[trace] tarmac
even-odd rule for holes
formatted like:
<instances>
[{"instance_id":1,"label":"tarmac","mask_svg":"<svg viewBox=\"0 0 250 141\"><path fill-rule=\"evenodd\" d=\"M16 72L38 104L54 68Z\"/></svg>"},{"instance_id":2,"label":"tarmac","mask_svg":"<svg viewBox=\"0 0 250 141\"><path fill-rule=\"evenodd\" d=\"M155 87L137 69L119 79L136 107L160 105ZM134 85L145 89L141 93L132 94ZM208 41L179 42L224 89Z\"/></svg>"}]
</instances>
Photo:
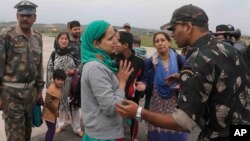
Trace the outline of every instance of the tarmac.
<instances>
[{"instance_id":1,"label":"tarmac","mask_svg":"<svg viewBox=\"0 0 250 141\"><path fill-rule=\"evenodd\" d=\"M74 133L71 127L71 125L67 125L63 132L62 132L59 134L55 134L54 139L54 141L80 141L82 140L81 137L80 137ZM44 141L45 139L45 133L47 128L44 124L42 125L46 127L38 127L41 128L46 129L44 130L39 133L38 130L41 130L39 129L33 128L33 129L31 141ZM145 125L143 121L141 124L140 122L139 128L138 141L147 141L146 136ZM40 134L34 135L33 133L36 132ZM82 129L84 129L83 127L82 125Z\"/></svg>"},{"instance_id":2,"label":"tarmac","mask_svg":"<svg viewBox=\"0 0 250 141\"><path fill-rule=\"evenodd\" d=\"M43 36L43 58L44 72L46 73L46 67L51 53L54 48L53 46L54 40L54 38L52 37ZM70 125L67 125L64 130L64 131L59 134L55 134L54 139L54 141L81 141L81 137L80 137L74 133ZM47 130L47 126L46 126L45 122L39 127L34 127L32 130L31 141L44 141L45 139L45 134ZM145 127L146 127L144 122L139 123L138 141L147 141L146 136L146 132ZM0 141L6 141L5 131L4 130L4 121L1 117L0 120ZM153 54L155 50L154 48L147 48L147 56L149 56ZM45 90L44 88L43 95L44 97L45 95ZM2 114L2 111L0 111L0 118ZM82 128L84 131L84 128L82 124ZM45 74L44 73L44 77L47 75Z\"/></svg>"}]
</instances>

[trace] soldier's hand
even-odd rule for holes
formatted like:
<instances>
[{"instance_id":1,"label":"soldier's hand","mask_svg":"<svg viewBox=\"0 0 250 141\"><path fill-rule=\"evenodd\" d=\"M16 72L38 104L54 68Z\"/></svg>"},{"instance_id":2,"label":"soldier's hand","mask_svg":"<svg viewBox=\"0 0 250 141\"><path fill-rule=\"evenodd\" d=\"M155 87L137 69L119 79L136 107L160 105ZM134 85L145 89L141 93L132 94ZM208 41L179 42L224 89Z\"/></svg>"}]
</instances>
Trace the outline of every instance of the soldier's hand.
<instances>
[{"instance_id":1,"label":"soldier's hand","mask_svg":"<svg viewBox=\"0 0 250 141\"><path fill-rule=\"evenodd\" d=\"M44 105L44 103L43 99L42 94L37 94L36 100L36 104L40 105Z\"/></svg>"},{"instance_id":2,"label":"soldier's hand","mask_svg":"<svg viewBox=\"0 0 250 141\"><path fill-rule=\"evenodd\" d=\"M124 118L134 118L136 114L138 108L138 104L137 104L134 102L130 100L124 100L121 102L115 103L116 109L116 113L117 111L119 115Z\"/></svg>"},{"instance_id":3,"label":"soldier's hand","mask_svg":"<svg viewBox=\"0 0 250 141\"><path fill-rule=\"evenodd\" d=\"M179 93L180 91L180 85L178 85L180 84L176 85L173 89L175 92Z\"/></svg>"},{"instance_id":4,"label":"soldier's hand","mask_svg":"<svg viewBox=\"0 0 250 141\"><path fill-rule=\"evenodd\" d=\"M0 110L2 110L4 105L2 98L0 98Z\"/></svg>"}]
</instances>

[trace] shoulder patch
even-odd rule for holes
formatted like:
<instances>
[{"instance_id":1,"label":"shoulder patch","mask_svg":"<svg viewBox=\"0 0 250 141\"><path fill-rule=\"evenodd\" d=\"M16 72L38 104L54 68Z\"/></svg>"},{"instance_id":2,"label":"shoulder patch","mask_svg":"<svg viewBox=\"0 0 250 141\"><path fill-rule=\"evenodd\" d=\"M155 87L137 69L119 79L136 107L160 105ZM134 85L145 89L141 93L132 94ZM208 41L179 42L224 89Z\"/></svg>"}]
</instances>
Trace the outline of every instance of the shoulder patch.
<instances>
[{"instance_id":1,"label":"shoulder patch","mask_svg":"<svg viewBox=\"0 0 250 141\"><path fill-rule=\"evenodd\" d=\"M37 37L38 36L40 38L42 38L42 36L37 30L33 29L33 30Z\"/></svg>"},{"instance_id":2,"label":"shoulder patch","mask_svg":"<svg viewBox=\"0 0 250 141\"><path fill-rule=\"evenodd\" d=\"M15 28L14 24L13 26L10 26L2 29L0 33L2 35L4 35L14 30Z\"/></svg>"},{"instance_id":3,"label":"shoulder patch","mask_svg":"<svg viewBox=\"0 0 250 141\"><path fill-rule=\"evenodd\" d=\"M182 77L180 77L182 81L184 81L191 77L195 77L198 73L198 72L195 66L191 66L185 65L184 66L180 72L180 76Z\"/></svg>"}]
</instances>

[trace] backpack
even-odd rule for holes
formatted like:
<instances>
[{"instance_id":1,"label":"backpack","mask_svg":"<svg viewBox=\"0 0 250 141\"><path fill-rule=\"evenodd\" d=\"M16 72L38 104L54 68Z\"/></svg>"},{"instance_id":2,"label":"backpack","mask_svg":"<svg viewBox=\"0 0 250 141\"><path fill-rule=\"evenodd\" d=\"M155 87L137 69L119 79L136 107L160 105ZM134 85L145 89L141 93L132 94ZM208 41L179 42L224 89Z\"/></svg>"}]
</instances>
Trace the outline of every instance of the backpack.
<instances>
[{"instance_id":1,"label":"backpack","mask_svg":"<svg viewBox=\"0 0 250 141\"><path fill-rule=\"evenodd\" d=\"M51 54L52 64L53 62L53 66L54 68L54 63L56 51L54 50Z\"/></svg>"}]
</instances>

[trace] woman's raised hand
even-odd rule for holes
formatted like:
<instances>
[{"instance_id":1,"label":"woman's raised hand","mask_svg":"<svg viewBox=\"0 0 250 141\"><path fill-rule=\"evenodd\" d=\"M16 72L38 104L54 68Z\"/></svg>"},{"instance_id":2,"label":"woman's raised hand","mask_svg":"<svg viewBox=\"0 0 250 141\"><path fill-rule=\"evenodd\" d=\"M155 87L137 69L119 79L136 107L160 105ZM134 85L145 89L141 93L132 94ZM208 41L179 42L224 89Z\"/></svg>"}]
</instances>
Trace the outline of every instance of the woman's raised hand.
<instances>
[{"instance_id":1,"label":"woman's raised hand","mask_svg":"<svg viewBox=\"0 0 250 141\"><path fill-rule=\"evenodd\" d=\"M119 86L123 88L125 88L126 84L127 81L129 77L134 70L131 66L131 62L126 60L123 61L123 60L120 61L119 70L117 76L118 79L120 84Z\"/></svg>"}]
</instances>

